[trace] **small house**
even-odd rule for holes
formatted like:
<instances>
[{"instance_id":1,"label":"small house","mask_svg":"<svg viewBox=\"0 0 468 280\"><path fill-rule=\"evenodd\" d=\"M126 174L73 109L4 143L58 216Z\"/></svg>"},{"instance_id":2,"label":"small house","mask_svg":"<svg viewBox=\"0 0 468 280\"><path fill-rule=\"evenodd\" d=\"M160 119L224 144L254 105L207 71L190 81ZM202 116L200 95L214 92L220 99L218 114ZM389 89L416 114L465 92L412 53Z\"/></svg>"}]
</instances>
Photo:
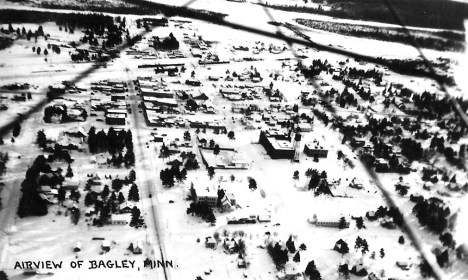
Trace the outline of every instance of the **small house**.
<instances>
[{"instance_id":1,"label":"small house","mask_svg":"<svg viewBox=\"0 0 468 280\"><path fill-rule=\"evenodd\" d=\"M70 180L65 182L64 181L63 188L66 190L78 190L79 186L79 182L78 181L74 181Z\"/></svg>"},{"instance_id":2,"label":"small house","mask_svg":"<svg viewBox=\"0 0 468 280\"><path fill-rule=\"evenodd\" d=\"M353 179L349 185L349 187L353 188L358 189L358 190L363 189L363 183L359 180L355 178L353 178Z\"/></svg>"},{"instance_id":3,"label":"small house","mask_svg":"<svg viewBox=\"0 0 468 280\"><path fill-rule=\"evenodd\" d=\"M205 248L207 248L214 249L216 246L216 241L210 236L211 237L207 237L205 241Z\"/></svg>"},{"instance_id":4,"label":"small house","mask_svg":"<svg viewBox=\"0 0 468 280\"><path fill-rule=\"evenodd\" d=\"M109 240L103 240L101 248L105 251L108 252L110 251L110 246L111 244Z\"/></svg>"},{"instance_id":5,"label":"small house","mask_svg":"<svg viewBox=\"0 0 468 280\"><path fill-rule=\"evenodd\" d=\"M396 224L394 223L392 218L386 217L381 222L381 226L388 229L394 229L396 228Z\"/></svg>"},{"instance_id":6,"label":"small house","mask_svg":"<svg viewBox=\"0 0 468 280\"><path fill-rule=\"evenodd\" d=\"M368 211L366 214L367 219L370 221L375 221L377 218L376 212L374 211Z\"/></svg>"},{"instance_id":7,"label":"small house","mask_svg":"<svg viewBox=\"0 0 468 280\"><path fill-rule=\"evenodd\" d=\"M143 245L141 241L137 241L132 243L133 247L132 245L132 250L133 254L142 254L143 246Z\"/></svg>"},{"instance_id":8,"label":"small house","mask_svg":"<svg viewBox=\"0 0 468 280\"><path fill-rule=\"evenodd\" d=\"M131 213L132 210L135 205L134 204L127 201L128 202L125 202L119 205L119 211L121 214L124 213Z\"/></svg>"},{"instance_id":9,"label":"small house","mask_svg":"<svg viewBox=\"0 0 468 280\"><path fill-rule=\"evenodd\" d=\"M356 276L367 276L368 274L367 270L366 270L362 264L358 264L358 265L353 266L350 272Z\"/></svg>"},{"instance_id":10,"label":"small house","mask_svg":"<svg viewBox=\"0 0 468 280\"><path fill-rule=\"evenodd\" d=\"M257 218L259 222L271 222L271 215L258 215Z\"/></svg>"},{"instance_id":11,"label":"small house","mask_svg":"<svg viewBox=\"0 0 468 280\"><path fill-rule=\"evenodd\" d=\"M75 251L73 252L77 252L81 251L81 242L76 242L76 243L73 250Z\"/></svg>"},{"instance_id":12,"label":"small house","mask_svg":"<svg viewBox=\"0 0 468 280\"><path fill-rule=\"evenodd\" d=\"M396 263L397 267L398 267L403 270L409 270L411 266L411 265L407 263L409 262L402 261L397 261Z\"/></svg>"},{"instance_id":13,"label":"small house","mask_svg":"<svg viewBox=\"0 0 468 280\"><path fill-rule=\"evenodd\" d=\"M124 225L128 224L129 218L127 214L113 214L111 217L111 224L114 225Z\"/></svg>"},{"instance_id":14,"label":"small house","mask_svg":"<svg viewBox=\"0 0 468 280\"><path fill-rule=\"evenodd\" d=\"M346 249L347 247L349 252L348 244L341 239L339 239L335 244L335 245L333 249L334 250L342 254L347 253Z\"/></svg>"}]
</instances>

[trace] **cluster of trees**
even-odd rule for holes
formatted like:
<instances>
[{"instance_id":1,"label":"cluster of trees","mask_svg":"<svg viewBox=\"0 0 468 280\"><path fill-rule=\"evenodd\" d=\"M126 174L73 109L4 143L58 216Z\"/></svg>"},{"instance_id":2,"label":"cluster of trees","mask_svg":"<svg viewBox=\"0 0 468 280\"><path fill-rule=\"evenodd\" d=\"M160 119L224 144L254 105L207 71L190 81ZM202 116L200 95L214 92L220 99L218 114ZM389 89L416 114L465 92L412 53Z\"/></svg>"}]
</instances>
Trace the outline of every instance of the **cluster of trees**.
<instances>
[{"instance_id":1,"label":"cluster of trees","mask_svg":"<svg viewBox=\"0 0 468 280\"><path fill-rule=\"evenodd\" d=\"M40 173L51 173L51 168L46 159L43 155L39 155L35 160L30 168L26 172L25 180L22 182L21 187L22 195L19 204L17 213L20 218L31 216L43 216L48 213L47 204L39 195L39 185L36 181Z\"/></svg>"},{"instance_id":2,"label":"cluster of trees","mask_svg":"<svg viewBox=\"0 0 468 280\"><path fill-rule=\"evenodd\" d=\"M344 35L362 38L367 38L384 41L397 42L409 45L412 45L412 41L405 33L400 30L392 28L379 28L375 27L350 25L341 23L334 23L312 20L296 19L297 22L312 28L326 31ZM426 36L416 35L412 37L421 47L426 48L444 51L455 51L464 48L459 40L448 40L431 36ZM317 12L323 13L323 9ZM307 0L303 1L307 3Z\"/></svg>"},{"instance_id":3,"label":"cluster of trees","mask_svg":"<svg viewBox=\"0 0 468 280\"><path fill-rule=\"evenodd\" d=\"M329 185L327 179L327 173L323 170L320 174L317 169L314 169L308 168L305 173L306 177L310 178L309 185L308 183L309 190L313 190L316 197L322 195L329 195L333 196L333 195L329 187Z\"/></svg>"},{"instance_id":4,"label":"cluster of trees","mask_svg":"<svg viewBox=\"0 0 468 280\"><path fill-rule=\"evenodd\" d=\"M187 154L184 150L180 155L183 161L182 163L178 163L172 162L170 164L174 165L174 164L178 165L182 164L183 165L185 170L188 171L192 170L196 170L200 168L198 161L196 158L196 155L192 152L187 152ZM161 155L159 156L164 158L169 157L170 153L168 148L163 143L160 154Z\"/></svg>"},{"instance_id":5,"label":"cluster of trees","mask_svg":"<svg viewBox=\"0 0 468 280\"><path fill-rule=\"evenodd\" d=\"M369 247L366 239L364 239L359 236L356 239L354 248L355 248L357 252L360 248L362 255L365 255L368 251L369 253Z\"/></svg>"},{"instance_id":6,"label":"cluster of trees","mask_svg":"<svg viewBox=\"0 0 468 280\"><path fill-rule=\"evenodd\" d=\"M203 202L197 202L199 203L192 202L186 212L188 214L197 215L195 216L200 217L207 222L212 224L216 223L216 217L214 216L212 208L205 203Z\"/></svg>"},{"instance_id":7,"label":"cluster of trees","mask_svg":"<svg viewBox=\"0 0 468 280\"><path fill-rule=\"evenodd\" d=\"M50 49L57 54L60 54L61 52L61 50L59 46L54 44L47 44L47 49Z\"/></svg>"},{"instance_id":8,"label":"cluster of trees","mask_svg":"<svg viewBox=\"0 0 468 280\"><path fill-rule=\"evenodd\" d=\"M400 142L401 154L407 157L410 161L419 160L421 159L424 153L424 151L420 143L410 138L402 138Z\"/></svg>"},{"instance_id":9,"label":"cluster of trees","mask_svg":"<svg viewBox=\"0 0 468 280\"><path fill-rule=\"evenodd\" d=\"M153 47L156 49L178 49L179 47L179 43L178 41L171 32L168 37L164 38L161 42L160 37L156 36L153 43Z\"/></svg>"},{"instance_id":10,"label":"cluster of trees","mask_svg":"<svg viewBox=\"0 0 468 280\"><path fill-rule=\"evenodd\" d=\"M327 60L323 61L319 59L315 59L317 60L313 60L311 65L307 68L303 67L302 63L298 62L298 64L296 70L300 70L302 74L303 74L305 78L312 78L319 75L323 71L327 72L330 71L331 67Z\"/></svg>"},{"instance_id":11,"label":"cluster of trees","mask_svg":"<svg viewBox=\"0 0 468 280\"><path fill-rule=\"evenodd\" d=\"M102 130L96 133L96 127L91 127L88 134L88 144L90 152L93 153L109 152L112 156L111 162L116 166L120 166L123 162L126 167L133 166L135 162L135 157L133 149L133 145L132 134L131 129L127 131L123 130L116 132L113 127L109 128L107 134ZM125 156L121 155L125 147L126 151Z\"/></svg>"},{"instance_id":12,"label":"cluster of trees","mask_svg":"<svg viewBox=\"0 0 468 280\"><path fill-rule=\"evenodd\" d=\"M396 225L401 227L403 223L403 216L399 210L397 209L399 208L394 207L386 208L388 207L379 206L376 211L376 217L379 218L384 218L387 216L391 218Z\"/></svg>"},{"instance_id":13,"label":"cluster of trees","mask_svg":"<svg viewBox=\"0 0 468 280\"><path fill-rule=\"evenodd\" d=\"M173 164L171 168L167 168L163 170L160 171L160 178L163 186L170 188L174 186L175 180L179 183L183 183L187 178L187 171L184 167L181 171L179 168L179 165L178 165Z\"/></svg>"},{"instance_id":14,"label":"cluster of trees","mask_svg":"<svg viewBox=\"0 0 468 280\"><path fill-rule=\"evenodd\" d=\"M20 31L19 27L15 30L12 25L13 24L9 23L8 30L6 30L2 27L0 30L0 32L4 33L11 34L16 32L17 37L26 37L28 41L34 36L36 43L39 36L43 36L46 41L47 39L50 35L44 33L43 28L42 26L39 26L37 30L33 33L30 29L27 33L25 28L24 25Z\"/></svg>"},{"instance_id":15,"label":"cluster of trees","mask_svg":"<svg viewBox=\"0 0 468 280\"><path fill-rule=\"evenodd\" d=\"M443 233L447 229L448 225L448 217L451 213L449 207L443 207L443 201L437 198L432 197L427 200L425 199L414 206L412 211L415 215L419 222L422 226L426 226L429 230L439 234Z\"/></svg>"},{"instance_id":16,"label":"cluster of trees","mask_svg":"<svg viewBox=\"0 0 468 280\"><path fill-rule=\"evenodd\" d=\"M268 243L267 250L278 270L283 269L285 265L289 260L290 254L294 262L300 262L301 259L299 250L296 249L292 236L290 236L286 243L286 247L283 249L281 245L277 242L273 247L273 243ZM299 247L300 250L306 250L306 246L302 243Z\"/></svg>"},{"instance_id":17,"label":"cluster of trees","mask_svg":"<svg viewBox=\"0 0 468 280\"><path fill-rule=\"evenodd\" d=\"M119 204L125 202L125 198L121 190L124 184L132 184L129 190L128 197L128 201L138 202L140 200L140 196L138 186L134 183L136 176L135 172L131 170L127 179L122 180L117 178L112 181L112 187L113 191L111 192L108 185L105 185L101 193L99 194L93 191L90 191L90 184L87 185L86 189L88 192L85 197L84 202L87 207L94 205L95 211L99 216L93 220L93 225L100 226L107 224L111 214L119 211ZM132 219L129 225L138 227L143 224L143 220L140 217L140 210L133 208L132 211ZM101 199L98 199L99 195Z\"/></svg>"},{"instance_id":18,"label":"cluster of trees","mask_svg":"<svg viewBox=\"0 0 468 280\"><path fill-rule=\"evenodd\" d=\"M32 51L37 53L37 55L40 55L42 50L40 47L35 48L37 47L33 46L32 49ZM43 50L43 54L46 55L48 55L48 51L45 47Z\"/></svg>"},{"instance_id":19,"label":"cluster of trees","mask_svg":"<svg viewBox=\"0 0 468 280\"><path fill-rule=\"evenodd\" d=\"M317 115L317 118L323 122L325 126L327 126L330 120L329 116L324 112L321 111L317 109L313 109L313 112L316 117Z\"/></svg>"},{"instance_id":20,"label":"cluster of trees","mask_svg":"<svg viewBox=\"0 0 468 280\"><path fill-rule=\"evenodd\" d=\"M53 153L47 157L47 160L50 162L56 161L54 160L64 161L70 164L71 162L72 164L73 160L68 150L62 149L63 148L59 145L57 144L53 147L49 147L44 150L47 152Z\"/></svg>"},{"instance_id":21,"label":"cluster of trees","mask_svg":"<svg viewBox=\"0 0 468 280\"><path fill-rule=\"evenodd\" d=\"M279 270L283 269L285 265L289 260L289 255L288 250L287 248L283 249L281 245L277 242L273 247L273 243L268 244L267 249L267 250L273 261L277 269Z\"/></svg>"}]
</instances>

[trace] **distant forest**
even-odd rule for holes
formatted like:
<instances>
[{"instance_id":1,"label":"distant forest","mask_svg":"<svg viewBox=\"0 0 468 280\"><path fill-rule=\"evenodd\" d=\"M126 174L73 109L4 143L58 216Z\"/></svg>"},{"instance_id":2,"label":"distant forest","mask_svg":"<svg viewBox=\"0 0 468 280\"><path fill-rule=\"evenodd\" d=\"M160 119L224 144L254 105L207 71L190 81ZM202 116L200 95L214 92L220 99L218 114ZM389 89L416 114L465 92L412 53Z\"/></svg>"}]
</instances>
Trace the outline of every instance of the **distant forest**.
<instances>
[{"instance_id":1,"label":"distant forest","mask_svg":"<svg viewBox=\"0 0 468 280\"><path fill-rule=\"evenodd\" d=\"M177 16L193 18L194 19L208 20L214 22L220 22L228 15L204 10L193 9L186 7L181 7L146 1L126 0L125 4L103 5L96 5L96 3L90 2L85 6L81 6L72 2L69 4L62 4L45 1L41 2L41 8L56 9L83 10L90 11L123 14L148 15L155 15L162 14L167 17ZM4 20L1 16L0 19Z\"/></svg>"},{"instance_id":2,"label":"distant forest","mask_svg":"<svg viewBox=\"0 0 468 280\"><path fill-rule=\"evenodd\" d=\"M411 39L402 28L378 27L362 25L331 22L307 19L295 19L296 22L311 28L344 35L362 38L367 38L384 41L395 42L411 45L413 39L423 48L434 49L444 51L464 51L465 47L465 35L455 31L419 31L411 32Z\"/></svg>"},{"instance_id":3,"label":"distant forest","mask_svg":"<svg viewBox=\"0 0 468 280\"><path fill-rule=\"evenodd\" d=\"M464 3L447 0L389 0L404 23L408 26L442 29L451 29L464 31L464 19L468 17L468 3ZM258 4L276 9L304 13L320 14L340 18L370 21L393 24L399 24L392 15L384 0L328 0L324 6L331 6L331 10L325 10L321 7L317 8L300 6L274 5L264 4ZM321 0L314 0L315 3L322 3Z\"/></svg>"}]
</instances>

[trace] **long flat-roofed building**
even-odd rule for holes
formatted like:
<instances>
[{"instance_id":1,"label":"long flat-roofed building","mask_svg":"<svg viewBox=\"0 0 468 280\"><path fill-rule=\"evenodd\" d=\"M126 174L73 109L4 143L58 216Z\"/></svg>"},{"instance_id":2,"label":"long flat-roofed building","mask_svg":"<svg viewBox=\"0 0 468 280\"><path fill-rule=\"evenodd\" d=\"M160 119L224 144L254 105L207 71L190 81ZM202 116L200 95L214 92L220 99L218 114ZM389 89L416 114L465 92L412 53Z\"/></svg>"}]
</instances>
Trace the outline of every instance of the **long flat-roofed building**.
<instances>
[{"instance_id":1,"label":"long flat-roofed building","mask_svg":"<svg viewBox=\"0 0 468 280\"><path fill-rule=\"evenodd\" d=\"M270 157L274 159L292 159L294 155L295 150L293 144L289 135L284 131L279 131L267 130L265 131L261 131L259 141L265 149Z\"/></svg>"},{"instance_id":2,"label":"long flat-roofed building","mask_svg":"<svg viewBox=\"0 0 468 280\"><path fill-rule=\"evenodd\" d=\"M306 143L304 147L304 153L308 155L310 157L314 157L316 156L320 158L327 158L328 153L328 149L324 148L319 142L309 142L311 143Z\"/></svg>"},{"instance_id":3,"label":"long flat-roofed building","mask_svg":"<svg viewBox=\"0 0 468 280\"><path fill-rule=\"evenodd\" d=\"M154 97L163 98L174 98L175 94L174 91L168 88L141 88L141 94L144 96Z\"/></svg>"},{"instance_id":4,"label":"long flat-roofed building","mask_svg":"<svg viewBox=\"0 0 468 280\"><path fill-rule=\"evenodd\" d=\"M117 114L107 113L106 116L106 124L111 125L125 125L126 118L125 114Z\"/></svg>"},{"instance_id":5,"label":"long flat-roofed building","mask_svg":"<svg viewBox=\"0 0 468 280\"><path fill-rule=\"evenodd\" d=\"M152 103L155 105L162 105L170 107L177 107L177 103L175 99L167 98L160 98L149 96L145 96L144 95L143 100L145 103L148 102Z\"/></svg>"}]
</instances>

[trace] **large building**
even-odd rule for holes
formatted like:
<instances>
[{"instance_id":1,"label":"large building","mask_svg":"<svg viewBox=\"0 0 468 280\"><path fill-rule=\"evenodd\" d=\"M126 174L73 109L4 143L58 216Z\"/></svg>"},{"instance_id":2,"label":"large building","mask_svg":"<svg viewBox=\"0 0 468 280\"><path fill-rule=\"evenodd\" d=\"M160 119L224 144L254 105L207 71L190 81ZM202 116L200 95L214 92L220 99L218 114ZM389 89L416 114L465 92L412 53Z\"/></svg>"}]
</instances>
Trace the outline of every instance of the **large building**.
<instances>
[{"instance_id":1,"label":"large building","mask_svg":"<svg viewBox=\"0 0 468 280\"><path fill-rule=\"evenodd\" d=\"M295 151L292 141L291 143L291 137L284 131L280 131L268 130L266 131L261 131L259 140L260 144L264 147L268 154L272 159L293 159Z\"/></svg>"},{"instance_id":2,"label":"large building","mask_svg":"<svg viewBox=\"0 0 468 280\"><path fill-rule=\"evenodd\" d=\"M140 90L141 94L146 97L147 96L148 97L167 98L174 98L175 94L174 93L171 89L167 88L143 88L143 86Z\"/></svg>"},{"instance_id":3,"label":"large building","mask_svg":"<svg viewBox=\"0 0 468 280\"><path fill-rule=\"evenodd\" d=\"M119 114L111 113L107 113L106 116L106 124L111 125L125 125L126 121L126 117L125 114Z\"/></svg>"},{"instance_id":4,"label":"large building","mask_svg":"<svg viewBox=\"0 0 468 280\"><path fill-rule=\"evenodd\" d=\"M328 153L328 149L326 149L322 146L321 146L319 142L309 142L311 143L306 143L304 147L304 153L310 157L316 157L316 156L320 158L327 158Z\"/></svg>"}]
</instances>

